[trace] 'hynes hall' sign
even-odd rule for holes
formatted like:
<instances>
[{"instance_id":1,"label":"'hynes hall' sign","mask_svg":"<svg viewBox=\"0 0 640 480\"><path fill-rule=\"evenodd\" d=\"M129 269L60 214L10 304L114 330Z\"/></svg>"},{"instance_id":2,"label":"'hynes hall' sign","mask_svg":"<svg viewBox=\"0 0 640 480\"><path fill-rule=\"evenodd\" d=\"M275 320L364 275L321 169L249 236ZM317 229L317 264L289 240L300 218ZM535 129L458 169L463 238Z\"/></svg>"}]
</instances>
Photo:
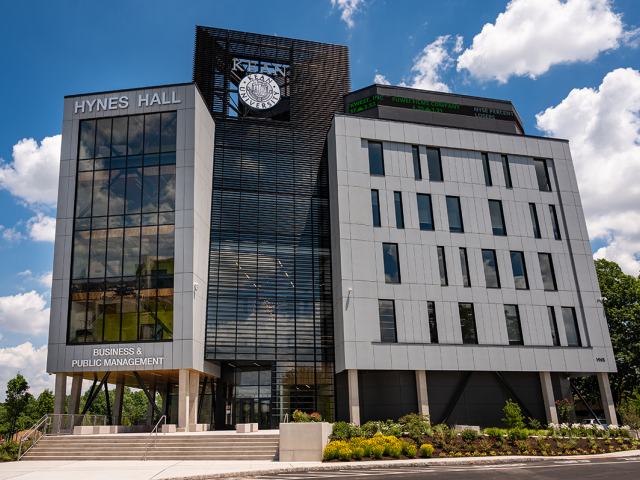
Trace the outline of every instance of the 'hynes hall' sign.
<instances>
[{"instance_id":1,"label":"'hynes hall' sign","mask_svg":"<svg viewBox=\"0 0 640 480\"><path fill-rule=\"evenodd\" d=\"M100 367L123 366L135 366L162 365L165 357L145 357L141 347L134 348L130 347L120 348L99 348L93 349L93 358L89 360L85 359L76 359L72 360L71 367ZM113 358L103 358L105 357L115 357Z\"/></svg>"},{"instance_id":2,"label":"'hynes hall' sign","mask_svg":"<svg viewBox=\"0 0 640 480\"><path fill-rule=\"evenodd\" d=\"M89 112L90 113L94 111L98 112L111 110L128 109L130 102L129 96L124 95L122 96L115 96L108 98L90 100L84 100L80 102L76 101L74 108L74 114ZM181 100L177 98L175 89L170 92L165 92L150 94L139 94L137 100L137 106L140 107L144 106L149 107L156 105L181 104Z\"/></svg>"},{"instance_id":3,"label":"'hynes hall' sign","mask_svg":"<svg viewBox=\"0 0 640 480\"><path fill-rule=\"evenodd\" d=\"M379 106L385 106L410 109L438 113L443 113L481 118L514 121L518 121L513 111L448 103L399 97L380 95L374 95L348 104L350 114L361 112Z\"/></svg>"}]
</instances>

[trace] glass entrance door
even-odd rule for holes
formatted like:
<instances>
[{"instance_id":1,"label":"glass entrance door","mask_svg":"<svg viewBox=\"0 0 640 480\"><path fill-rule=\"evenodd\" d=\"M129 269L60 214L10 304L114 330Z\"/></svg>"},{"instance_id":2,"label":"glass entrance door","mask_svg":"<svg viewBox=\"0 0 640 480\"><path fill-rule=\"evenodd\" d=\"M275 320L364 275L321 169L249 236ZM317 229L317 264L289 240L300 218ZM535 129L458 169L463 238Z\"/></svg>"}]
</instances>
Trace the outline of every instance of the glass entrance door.
<instances>
[{"instance_id":1,"label":"glass entrance door","mask_svg":"<svg viewBox=\"0 0 640 480\"><path fill-rule=\"evenodd\" d=\"M236 424L253 423L258 423L260 429L267 429L271 428L271 405L270 399L237 398L233 399L227 399L225 402L225 427L229 429L234 429Z\"/></svg>"}]
</instances>

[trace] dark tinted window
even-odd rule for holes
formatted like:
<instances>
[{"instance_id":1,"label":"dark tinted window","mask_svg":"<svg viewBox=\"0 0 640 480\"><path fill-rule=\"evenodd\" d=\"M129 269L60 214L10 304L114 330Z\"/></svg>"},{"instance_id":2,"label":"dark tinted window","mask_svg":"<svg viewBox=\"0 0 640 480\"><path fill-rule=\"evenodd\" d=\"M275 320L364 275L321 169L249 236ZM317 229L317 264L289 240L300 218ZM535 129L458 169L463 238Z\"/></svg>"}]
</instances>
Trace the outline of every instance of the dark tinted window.
<instances>
[{"instance_id":1,"label":"dark tinted window","mask_svg":"<svg viewBox=\"0 0 640 480\"><path fill-rule=\"evenodd\" d=\"M516 289L529 289L528 280L525 261L523 252L510 252L513 273L515 286Z\"/></svg>"},{"instance_id":2,"label":"dark tinted window","mask_svg":"<svg viewBox=\"0 0 640 480\"><path fill-rule=\"evenodd\" d=\"M448 212L449 227L451 232L462 232L464 231L459 197L446 197L447 212Z\"/></svg>"},{"instance_id":3,"label":"dark tinted window","mask_svg":"<svg viewBox=\"0 0 640 480\"><path fill-rule=\"evenodd\" d=\"M413 146L412 149L412 153L414 170L414 174L416 179L422 179L421 165L420 163L419 150L417 146Z\"/></svg>"},{"instance_id":4,"label":"dark tinted window","mask_svg":"<svg viewBox=\"0 0 640 480\"><path fill-rule=\"evenodd\" d=\"M544 290L551 291L556 291L557 287L553 265L552 261L551 254L547 253L538 253L539 260L542 277L543 282Z\"/></svg>"},{"instance_id":5,"label":"dark tinted window","mask_svg":"<svg viewBox=\"0 0 640 480\"><path fill-rule=\"evenodd\" d=\"M578 347L582 346L579 331L575 310L573 307L561 307L563 321L567 338L567 345L571 347Z\"/></svg>"},{"instance_id":6,"label":"dark tinted window","mask_svg":"<svg viewBox=\"0 0 640 480\"><path fill-rule=\"evenodd\" d=\"M432 210L431 199L430 195L422 194L417 194L417 199L418 209L420 228L422 230L434 230Z\"/></svg>"},{"instance_id":7,"label":"dark tinted window","mask_svg":"<svg viewBox=\"0 0 640 480\"><path fill-rule=\"evenodd\" d=\"M397 244L383 243L383 259L385 274L385 283L400 283L400 274L398 254L398 248Z\"/></svg>"},{"instance_id":8,"label":"dark tinted window","mask_svg":"<svg viewBox=\"0 0 640 480\"><path fill-rule=\"evenodd\" d=\"M532 224L534 237L537 238L541 238L541 236L538 219L536 205L532 203L529 204L530 209L530 213Z\"/></svg>"},{"instance_id":9,"label":"dark tinted window","mask_svg":"<svg viewBox=\"0 0 640 480\"><path fill-rule=\"evenodd\" d=\"M558 328L554 308L555 307L549 306L547 307L552 339L554 346L561 346L560 342Z\"/></svg>"},{"instance_id":10,"label":"dark tinted window","mask_svg":"<svg viewBox=\"0 0 640 480\"><path fill-rule=\"evenodd\" d=\"M467 303L459 303L459 312L461 325L462 339L464 344L477 344L478 342L474 315L473 304Z\"/></svg>"},{"instance_id":11,"label":"dark tinted window","mask_svg":"<svg viewBox=\"0 0 640 480\"><path fill-rule=\"evenodd\" d=\"M500 288L500 282L499 275L497 267L496 259L496 255L494 250L482 250L483 266L485 275L486 283L487 288Z\"/></svg>"},{"instance_id":12,"label":"dark tinted window","mask_svg":"<svg viewBox=\"0 0 640 480\"><path fill-rule=\"evenodd\" d=\"M379 195L379 190L371 190L372 211L373 217L373 225L377 227L381 226L380 208Z\"/></svg>"},{"instance_id":13,"label":"dark tinted window","mask_svg":"<svg viewBox=\"0 0 640 480\"><path fill-rule=\"evenodd\" d=\"M485 182L487 186L491 186L492 185L492 181L490 167L488 158L488 154L484 153L481 154L485 181Z\"/></svg>"},{"instance_id":14,"label":"dark tinted window","mask_svg":"<svg viewBox=\"0 0 640 480\"><path fill-rule=\"evenodd\" d=\"M438 260L441 285L444 286L448 285L447 273L445 256L444 247L437 247Z\"/></svg>"},{"instance_id":15,"label":"dark tinted window","mask_svg":"<svg viewBox=\"0 0 640 480\"><path fill-rule=\"evenodd\" d=\"M504 219L501 201L495 200L489 200L490 220L491 218L492 230L494 235L507 235Z\"/></svg>"},{"instance_id":16,"label":"dark tinted window","mask_svg":"<svg viewBox=\"0 0 640 480\"><path fill-rule=\"evenodd\" d=\"M505 179L505 183L507 188L511 188L513 187L512 182L510 169L508 157L504 154L501 158L503 169Z\"/></svg>"},{"instance_id":17,"label":"dark tinted window","mask_svg":"<svg viewBox=\"0 0 640 480\"><path fill-rule=\"evenodd\" d=\"M402 229L404 228L403 209L401 192L394 192L394 200L395 208L396 224L397 228Z\"/></svg>"},{"instance_id":18,"label":"dark tinted window","mask_svg":"<svg viewBox=\"0 0 640 480\"><path fill-rule=\"evenodd\" d=\"M559 224L556 209L557 208L553 205L549 205L550 214L551 218L554 235L555 240L561 240L561 236Z\"/></svg>"},{"instance_id":19,"label":"dark tinted window","mask_svg":"<svg viewBox=\"0 0 640 480\"><path fill-rule=\"evenodd\" d=\"M468 287L470 286L469 271L467 253L467 248L461 248L459 249L461 264L463 282L463 286Z\"/></svg>"},{"instance_id":20,"label":"dark tinted window","mask_svg":"<svg viewBox=\"0 0 640 480\"><path fill-rule=\"evenodd\" d=\"M395 312L393 300L379 300L379 314L381 337L381 342L386 343L393 343L397 342Z\"/></svg>"},{"instance_id":21,"label":"dark tinted window","mask_svg":"<svg viewBox=\"0 0 640 480\"><path fill-rule=\"evenodd\" d=\"M435 344L439 343L438 336L438 332L436 319L435 306L434 302L427 302L428 310L428 315L430 335L431 343Z\"/></svg>"},{"instance_id":22,"label":"dark tinted window","mask_svg":"<svg viewBox=\"0 0 640 480\"><path fill-rule=\"evenodd\" d=\"M546 160L534 160L535 170L539 188L540 191L551 191L551 188L549 176Z\"/></svg>"},{"instance_id":23,"label":"dark tinted window","mask_svg":"<svg viewBox=\"0 0 640 480\"><path fill-rule=\"evenodd\" d=\"M440 155L440 151L436 149L427 149L427 161L429 173L429 179L432 181L442 181L443 179L441 161Z\"/></svg>"},{"instance_id":24,"label":"dark tinted window","mask_svg":"<svg viewBox=\"0 0 640 480\"><path fill-rule=\"evenodd\" d=\"M504 305L504 309L505 315L508 334L509 344L512 345L524 345L523 339L520 319L519 314L519 310L517 305Z\"/></svg>"},{"instance_id":25,"label":"dark tinted window","mask_svg":"<svg viewBox=\"0 0 640 480\"><path fill-rule=\"evenodd\" d=\"M384 168L383 155L382 144L375 142L368 142L369 161L370 171L370 175L384 175Z\"/></svg>"}]
</instances>

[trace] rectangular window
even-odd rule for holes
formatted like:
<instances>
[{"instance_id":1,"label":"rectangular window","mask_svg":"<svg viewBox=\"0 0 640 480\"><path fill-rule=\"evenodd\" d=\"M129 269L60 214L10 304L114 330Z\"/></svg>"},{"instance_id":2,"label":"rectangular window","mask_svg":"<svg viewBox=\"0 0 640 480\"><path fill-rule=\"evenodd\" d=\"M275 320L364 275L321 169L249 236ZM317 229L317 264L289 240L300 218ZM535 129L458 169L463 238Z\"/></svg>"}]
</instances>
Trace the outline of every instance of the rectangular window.
<instances>
[{"instance_id":1,"label":"rectangular window","mask_svg":"<svg viewBox=\"0 0 640 480\"><path fill-rule=\"evenodd\" d=\"M379 300L379 314L381 338L381 342L386 343L395 343L397 342L395 313L394 302L393 300Z\"/></svg>"},{"instance_id":2,"label":"rectangular window","mask_svg":"<svg viewBox=\"0 0 640 480\"><path fill-rule=\"evenodd\" d=\"M438 261L439 265L439 269L441 284L443 286L447 286L448 282L446 264L444 247L437 247Z\"/></svg>"},{"instance_id":3,"label":"rectangular window","mask_svg":"<svg viewBox=\"0 0 640 480\"><path fill-rule=\"evenodd\" d=\"M400 276L400 272L398 254L398 245L390 243L383 243L383 259L385 275L385 283L401 283Z\"/></svg>"},{"instance_id":4,"label":"rectangular window","mask_svg":"<svg viewBox=\"0 0 640 480\"><path fill-rule=\"evenodd\" d=\"M525 290L529 289L528 280L525 261L523 252L513 252L513 250L510 254L513 274L514 278L515 288Z\"/></svg>"},{"instance_id":5,"label":"rectangular window","mask_svg":"<svg viewBox=\"0 0 640 480\"><path fill-rule=\"evenodd\" d=\"M506 188L513 188L511 175L508 157L506 155L502 155L501 158L503 169L505 180Z\"/></svg>"},{"instance_id":6,"label":"rectangular window","mask_svg":"<svg viewBox=\"0 0 640 480\"><path fill-rule=\"evenodd\" d=\"M427 149L427 164L429 172L429 177L430 181L443 181L442 169L440 153L439 149Z\"/></svg>"},{"instance_id":7,"label":"rectangular window","mask_svg":"<svg viewBox=\"0 0 640 480\"><path fill-rule=\"evenodd\" d=\"M369 163L371 175L384 175L384 168L383 153L382 144L378 142L368 142Z\"/></svg>"},{"instance_id":8,"label":"rectangular window","mask_svg":"<svg viewBox=\"0 0 640 480\"><path fill-rule=\"evenodd\" d=\"M380 227L381 225L380 207L379 194L379 190L371 190L372 213L373 217L373 225L376 227Z\"/></svg>"},{"instance_id":9,"label":"rectangular window","mask_svg":"<svg viewBox=\"0 0 640 480\"><path fill-rule=\"evenodd\" d=\"M460 201L459 197L446 197L447 212L448 212L449 227L451 232L464 232L461 210Z\"/></svg>"},{"instance_id":10,"label":"rectangular window","mask_svg":"<svg viewBox=\"0 0 640 480\"><path fill-rule=\"evenodd\" d=\"M478 344L475 320L474 315L473 304L469 303L459 303L459 312L461 325L462 339L464 344Z\"/></svg>"},{"instance_id":11,"label":"rectangular window","mask_svg":"<svg viewBox=\"0 0 640 480\"><path fill-rule=\"evenodd\" d=\"M396 224L397 228L402 229L404 228L403 209L401 192L394 192L394 200L395 208Z\"/></svg>"},{"instance_id":12,"label":"rectangular window","mask_svg":"<svg viewBox=\"0 0 640 480\"><path fill-rule=\"evenodd\" d=\"M433 217L431 199L430 195L424 194L417 194L417 199L419 219L420 229L423 230L434 230Z\"/></svg>"},{"instance_id":13,"label":"rectangular window","mask_svg":"<svg viewBox=\"0 0 640 480\"><path fill-rule=\"evenodd\" d=\"M532 224L534 236L536 238L541 238L540 228L539 225L536 206L534 203L530 203L529 205Z\"/></svg>"},{"instance_id":14,"label":"rectangular window","mask_svg":"<svg viewBox=\"0 0 640 480\"><path fill-rule=\"evenodd\" d=\"M501 201L495 200L488 200L489 204L490 216L492 226L493 234L496 235L501 235L503 236L507 234L505 225L503 212L502 205Z\"/></svg>"},{"instance_id":15,"label":"rectangular window","mask_svg":"<svg viewBox=\"0 0 640 480\"><path fill-rule=\"evenodd\" d=\"M559 334L554 308L555 307L549 306L547 307L548 313L550 326L553 344L555 346L560 346Z\"/></svg>"},{"instance_id":16,"label":"rectangular window","mask_svg":"<svg viewBox=\"0 0 640 480\"><path fill-rule=\"evenodd\" d=\"M540 191L550 192L551 190L550 180L546 160L542 159L535 159L534 162L535 170L539 188Z\"/></svg>"},{"instance_id":17,"label":"rectangular window","mask_svg":"<svg viewBox=\"0 0 640 480\"><path fill-rule=\"evenodd\" d=\"M487 153L481 153L485 182L487 186L492 186L492 181L488 155Z\"/></svg>"},{"instance_id":18,"label":"rectangular window","mask_svg":"<svg viewBox=\"0 0 640 480\"><path fill-rule=\"evenodd\" d=\"M571 307L561 307L563 321L567 338L567 345L570 347L582 347L578 324L576 316L575 308Z\"/></svg>"},{"instance_id":19,"label":"rectangular window","mask_svg":"<svg viewBox=\"0 0 640 480\"><path fill-rule=\"evenodd\" d=\"M417 146L412 146L412 152L414 171L415 179L422 179L421 165L420 162L419 150Z\"/></svg>"},{"instance_id":20,"label":"rectangular window","mask_svg":"<svg viewBox=\"0 0 640 480\"><path fill-rule=\"evenodd\" d=\"M506 321L509 343L509 345L524 345L518 306L516 305L504 305L504 309Z\"/></svg>"},{"instance_id":21,"label":"rectangular window","mask_svg":"<svg viewBox=\"0 0 640 480\"><path fill-rule=\"evenodd\" d=\"M463 283L463 287L470 287L469 270L467 254L467 248L459 248L461 264Z\"/></svg>"},{"instance_id":22,"label":"rectangular window","mask_svg":"<svg viewBox=\"0 0 640 480\"><path fill-rule=\"evenodd\" d=\"M561 236L559 224L555 205L549 205L549 208L552 222L554 237L557 240L561 240Z\"/></svg>"},{"instance_id":23,"label":"rectangular window","mask_svg":"<svg viewBox=\"0 0 640 480\"><path fill-rule=\"evenodd\" d=\"M544 290L549 291L556 291L557 287L553 265L551 255L550 253L538 253L539 260L542 277L543 282Z\"/></svg>"},{"instance_id":24,"label":"rectangular window","mask_svg":"<svg viewBox=\"0 0 640 480\"><path fill-rule=\"evenodd\" d=\"M482 250L483 267L485 275L486 285L487 288L500 288L500 282L498 270L496 260L496 255L495 250Z\"/></svg>"},{"instance_id":25,"label":"rectangular window","mask_svg":"<svg viewBox=\"0 0 640 480\"><path fill-rule=\"evenodd\" d=\"M431 343L435 344L439 344L435 308L435 302L427 302L428 312L429 327Z\"/></svg>"}]
</instances>

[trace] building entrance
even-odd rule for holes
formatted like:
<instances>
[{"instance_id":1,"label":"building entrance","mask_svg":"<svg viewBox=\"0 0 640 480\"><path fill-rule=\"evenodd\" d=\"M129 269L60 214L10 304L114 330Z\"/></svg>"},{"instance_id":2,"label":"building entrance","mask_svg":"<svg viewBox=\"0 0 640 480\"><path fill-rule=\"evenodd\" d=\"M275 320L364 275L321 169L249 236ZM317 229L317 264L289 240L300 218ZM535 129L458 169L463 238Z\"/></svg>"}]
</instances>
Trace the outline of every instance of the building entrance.
<instances>
[{"instance_id":1,"label":"building entrance","mask_svg":"<svg viewBox=\"0 0 640 480\"><path fill-rule=\"evenodd\" d=\"M260 429L271 429L271 403L270 399L250 398L236 398L225 400L225 427L234 429L236 424L245 423L258 423Z\"/></svg>"}]
</instances>

